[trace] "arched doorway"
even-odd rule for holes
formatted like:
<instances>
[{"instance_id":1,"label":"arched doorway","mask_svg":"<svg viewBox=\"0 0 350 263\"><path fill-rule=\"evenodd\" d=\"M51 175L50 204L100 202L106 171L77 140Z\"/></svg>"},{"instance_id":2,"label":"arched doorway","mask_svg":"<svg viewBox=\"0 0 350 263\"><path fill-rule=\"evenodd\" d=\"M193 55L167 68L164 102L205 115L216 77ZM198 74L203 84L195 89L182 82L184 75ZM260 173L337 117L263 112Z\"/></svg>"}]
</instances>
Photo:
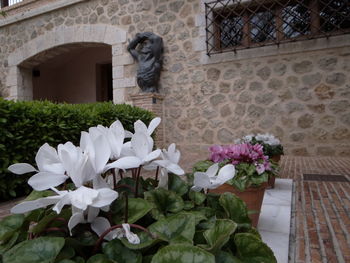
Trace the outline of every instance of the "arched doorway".
<instances>
[{"instance_id":1,"label":"arched doorway","mask_svg":"<svg viewBox=\"0 0 350 263\"><path fill-rule=\"evenodd\" d=\"M6 77L6 86L9 90L9 95L6 99L26 100L39 99L47 99L75 103L110 100L112 96L114 103L125 103L125 89L136 85L135 77L125 77L124 72L124 66L134 63L131 57L124 48L126 41L126 31L110 25L81 25L68 27L61 26L26 43L8 56L8 71ZM90 65L89 70L82 70ZM78 84L79 75L81 78Z\"/></svg>"},{"instance_id":2,"label":"arched doorway","mask_svg":"<svg viewBox=\"0 0 350 263\"><path fill-rule=\"evenodd\" d=\"M32 85L33 95L33 99L37 100L41 100L45 99L56 102L79 103L102 101L108 101L112 100L112 53L110 45L93 43L76 43L55 47L40 53L22 62L19 66L23 74L32 79L30 84L30 80L26 80L27 84Z\"/></svg>"}]
</instances>

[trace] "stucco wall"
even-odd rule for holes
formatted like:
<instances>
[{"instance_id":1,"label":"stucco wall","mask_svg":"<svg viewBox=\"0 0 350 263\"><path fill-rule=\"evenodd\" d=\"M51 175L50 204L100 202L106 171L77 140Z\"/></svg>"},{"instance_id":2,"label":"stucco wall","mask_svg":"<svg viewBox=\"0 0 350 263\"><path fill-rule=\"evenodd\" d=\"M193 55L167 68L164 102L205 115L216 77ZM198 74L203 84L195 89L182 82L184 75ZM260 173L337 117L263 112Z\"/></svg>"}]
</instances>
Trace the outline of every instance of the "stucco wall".
<instances>
[{"instance_id":1,"label":"stucco wall","mask_svg":"<svg viewBox=\"0 0 350 263\"><path fill-rule=\"evenodd\" d=\"M2 96L8 96L9 92L6 86L6 76L8 72L7 57L25 43L62 27L72 27L78 25L109 25L128 31L127 38L131 39L137 32L152 31L163 37L165 48L164 66L161 78L161 93L165 95L164 104L165 142L177 142L182 152L184 160L183 165L187 168L198 159L207 157L207 147L213 143L224 144L232 142L236 138L251 132L270 132L278 136L285 146L286 154L301 155L329 155L350 156L350 55L348 42L332 44L332 38L319 46L309 43L298 45L291 45L282 52L283 46L266 53L264 48L254 49L249 55L243 56L244 51L228 56L224 54L220 59L206 58L203 25L203 5L201 0L124 0L115 1L99 0L97 1L86 1L45 14L34 17L18 23L0 27L0 84ZM137 65L133 63L126 51L126 42L114 51L124 59L113 59L114 75L123 76L114 80L114 94L120 96L127 102L131 102L130 94L136 94L140 90L133 84Z\"/></svg>"}]
</instances>

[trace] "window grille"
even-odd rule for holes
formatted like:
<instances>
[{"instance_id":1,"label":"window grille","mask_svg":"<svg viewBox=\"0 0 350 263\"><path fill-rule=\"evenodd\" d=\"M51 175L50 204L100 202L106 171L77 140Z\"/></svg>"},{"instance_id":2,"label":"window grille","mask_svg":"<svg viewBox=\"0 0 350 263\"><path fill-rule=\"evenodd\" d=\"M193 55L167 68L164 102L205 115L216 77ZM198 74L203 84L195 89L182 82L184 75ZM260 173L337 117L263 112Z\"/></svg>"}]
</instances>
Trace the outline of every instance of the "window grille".
<instances>
[{"instance_id":1,"label":"window grille","mask_svg":"<svg viewBox=\"0 0 350 263\"><path fill-rule=\"evenodd\" d=\"M0 5L1 9L2 8L16 4L23 1L24 0L0 0L1 7Z\"/></svg>"},{"instance_id":2,"label":"window grille","mask_svg":"<svg viewBox=\"0 0 350 263\"><path fill-rule=\"evenodd\" d=\"M350 0L220 0L205 3L206 29L206 42L208 55L236 50L282 43L287 42L325 37L327 38L332 35L345 34L350 33Z\"/></svg>"}]
</instances>

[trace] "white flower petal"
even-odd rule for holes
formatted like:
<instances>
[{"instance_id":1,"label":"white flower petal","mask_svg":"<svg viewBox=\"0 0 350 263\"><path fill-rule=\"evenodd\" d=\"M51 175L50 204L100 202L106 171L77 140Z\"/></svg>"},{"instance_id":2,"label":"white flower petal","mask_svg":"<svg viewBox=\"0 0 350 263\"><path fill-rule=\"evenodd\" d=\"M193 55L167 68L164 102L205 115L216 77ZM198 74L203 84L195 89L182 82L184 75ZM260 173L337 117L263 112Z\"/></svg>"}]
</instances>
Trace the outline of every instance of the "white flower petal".
<instances>
[{"instance_id":1,"label":"white flower petal","mask_svg":"<svg viewBox=\"0 0 350 263\"><path fill-rule=\"evenodd\" d=\"M168 189L168 174L166 170L162 168L158 184L158 188L161 188Z\"/></svg>"},{"instance_id":2,"label":"white flower petal","mask_svg":"<svg viewBox=\"0 0 350 263\"><path fill-rule=\"evenodd\" d=\"M153 119L150 123L147 130L148 130L148 134L151 135L158 126L160 124L161 120L161 118L157 117Z\"/></svg>"},{"instance_id":3,"label":"white flower petal","mask_svg":"<svg viewBox=\"0 0 350 263\"><path fill-rule=\"evenodd\" d=\"M91 229L99 236L101 236L105 231L111 227L111 226L109 222L106 218L102 217L97 217L91 224ZM120 235L119 231L116 231L114 230L110 232L103 238L109 241Z\"/></svg>"},{"instance_id":4,"label":"white flower petal","mask_svg":"<svg viewBox=\"0 0 350 263\"><path fill-rule=\"evenodd\" d=\"M62 209L65 205L69 205L71 204L70 195L68 192L67 194L63 195L60 199L52 209L53 210L58 214L60 213ZM77 208L79 208L78 206Z\"/></svg>"},{"instance_id":5,"label":"white flower petal","mask_svg":"<svg viewBox=\"0 0 350 263\"><path fill-rule=\"evenodd\" d=\"M87 222L91 222L89 223L93 222L98 215L100 211L100 209L98 208L89 206L87 210Z\"/></svg>"},{"instance_id":6,"label":"white flower petal","mask_svg":"<svg viewBox=\"0 0 350 263\"><path fill-rule=\"evenodd\" d=\"M230 164L228 164L221 168L216 179L216 183L220 184L220 185L225 183L227 181L231 179L235 176L235 169L234 165Z\"/></svg>"},{"instance_id":7,"label":"white flower petal","mask_svg":"<svg viewBox=\"0 0 350 263\"><path fill-rule=\"evenodd\" d=\"M159 164L158 165L167 169L168 171L177 175L182 175L184 174L184 170L178 165L167 160L157 160L153 162L157 164Z\"/></svg>"},{"instance_id":8,"label":"white flower petal","mask_svg":"<svg viewBox=\"0 0 350 263\"><path fill-rule=\"evenodd\" d=\"M10 165L7 169L13 173L18 174L23 174L31 172L34 172L38 170L33 167L33 166L27 163L15 163L17 164Z\"/></svg>"},{"instance_id":9,"label":"white flower petal","mask_svg":"<svg viewBox=\"0 0 350 263\"><path fill-rule=\"evenodd\" d=\"M140 120L137 120L134 124L134 132L137 133L139 132L142 133L148 134L148 129L146 125Z\"/></svg>"},{"instance_id":10,"label":"white flower petal","mask_svg":"<svg viewBox=\"0 0 350 263\"><path fill-rule=\"evenodd\" d=\"M99 194L98 190L93 189L83 186L82 186L77 189L77 190L70 192L69 193L69 198L72 205L80 209L85 210L87 209L87 206L91 205L98 196Z\"/></svg>"},{"instance_id":11,"label":"white flower petal","mask_svg":"<svg viewBox=\"0 0 350 263\"><path fill-rule=\"evenodd\" d=\"M29 177L28 183L33 189L37 191L41 191L49 189L52 187L56 187L56 186L60 185L68 179L68 176L67 176L63 174L54 174L46 172L39 172L31 177L30 179Z\"/></svg>"},{"instance_id":12,"label":"white flower petal","mask_svg":"<svg viewBox=\"0 0 350 263\"><path fill-rule=\"evenodd\" d=\"M56 149L50 146L50 145L46 143L40 147L36 155L35 160L37 164L39 171L43 171L55 173L59 174L63 174L64 173L64 169L62 165L58 155Z\"/></svg>"},{"instance_id":13,"label":"white flower petal","mask_svg":"<svg viewBox=\"0 0 350 263\"><path fill-rule=\"evenodd\" d=\"M212 165L207 169L206 174L210 177L214 177L216 174L219 168L218 163L216 163Z\"/></svg>"},{"instance_id":14,"label":"white flower petal","mask_svg":"<svg viewBox=\"0 0 350 263\"><path fill-rule=\"evenodd\" d=\"M194 175L194 180L193 185L196 187L192 189L194 190L197 189L205 189L210 187L210 184L211 186L209 175L208 177L207 173L199 172L195 172Z\"/></svg>"},{"instance_id":15,"label":"white flower petal","mask_svg":"<svg viewBox=\"0 0 350 263\"><path fill-rule=\"evenodd\" d=\"M49 197L42 198L32 201L26 201L18 204L11 209L11 213L18 214L24 213L41 208L57 203L61 198L61 196L51 196Z\"/></svg>"},{"instance_id":16,"label":"white flower petal","mask_svg":"<svg viewBox=\"0 0 350 263\"><path fill-rule=\"evenodd\" d=\"M130 242L128 243L135 244L140 244L140 240L138 236L130 231L130 225L128 224L122 224L123 228L125 232L125 235L127 239Z\"/></svg>"},{"instance_id":17,"label":"white flower petal","mask_svg":"<svg viewBox=\"0 0 350 263\"><path fill-rule=\"evenodd\" d=\"M111 151L107 140L103 136L99 136L94 140L95 154L95 163L96 173L100 174L101 173L102 173L104 168L108 161L111 154Z\"/></svg>"},{"instance_id":18,"label":"white flower petal","mask_svg":"<svg viewBox=\"0 0 350 263\"><path fill-rule=\"evenodd\" d=\"M70 218L68 223L68 227L70 232L70 235L72 235L72 232L71 232L74 227L80 223L85 223L84 217L83 213L74 213Z\"/></svg>"},{"instance_id":19,"label":"white flower petal","mask_svg":"<svg viewBox=\"0 0 350 263\"><path fill-rule=\"evenodd\" d=\"M118 192L115 191L108 188L103 188L97 190L99 194L98 195L93 201L91 205L93 207L103 207L111 204L114 200L118 198Z\"/></svg>"},{"instance_id":20,"label":"white flower petal","mask_svg":"<svg viewBox=\"0 0 350 263\"><path fill-rule=\"evenodd\" d=\"M109 186L105 179L100 175L96 175L93 180L93 189L108 188L109 188Z\"/></svg>"},{"instance_id":21,"label":"white flower petal","mask_svg":"<svg viewBox=\"0 0 350 263\"><path fill-rule=\"evenodd\" d=\"M145 163L153 160L159 157L161 153L161 150L159 149L156 150L150 153L143 159L143 163Z\"/></svg>"},{"instance_id":22,"label":"white flower petal","mask_svg":"<svg viewBox=\"0 0 350 263\"><path fill-rule=\"evenodd\" d=\"M125 130L125 138L131 138L133 135L134 134L129 131Z\"/></svg>"},{"instance_id":23,"label":"white flower petal","mask_svg":"<svg viewBox=\"0 0 350 263\"><path fill-rule=\"evenodd\" d=\"M131 145L135 155L141 159L143 159L148 155L149 151L149 145L148 136L145 134L140 132L136 132L131 139Z\"/></svg>"},{"instance_id":24,"label":"white flower petal","mask_svg":"<svg viewBox=\"0 0 350 263\"><path fill-rule=\"evenodd\" d=\"M141 165L141 161L138 157L130 156L126 156L128 157L123 157L114 162L111 163L106 165L104 171L104 172L112 168L116 168L126 170L126 169L135 168L139 167Z\"/></svg>"}]
</instances>

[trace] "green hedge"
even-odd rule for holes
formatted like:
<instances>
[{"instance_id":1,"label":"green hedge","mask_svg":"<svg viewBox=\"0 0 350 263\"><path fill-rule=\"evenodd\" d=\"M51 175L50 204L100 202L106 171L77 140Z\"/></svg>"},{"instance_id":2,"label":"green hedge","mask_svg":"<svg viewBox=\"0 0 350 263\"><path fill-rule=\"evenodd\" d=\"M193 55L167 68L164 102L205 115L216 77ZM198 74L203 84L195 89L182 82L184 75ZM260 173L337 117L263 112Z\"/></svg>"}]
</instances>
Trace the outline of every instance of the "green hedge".
<instances>
[{"instance_id":1,"label":"green hedge","mask_svg":"<svg viewBox=\"0 0 350 263\"><path fill-rule=\"evenodd\" d=\"M16 175L11 173L6 169L9 165L19 162L26 162L35 165L34 158L39 147L46 142L55 148L58 144L72 141L75 145L79 145L81 131L87 130L90 127L100 124L108 126L118 118L123 124L125 129L133 131L133 123L139 119L148 124L154 116L151 112L128 105L115 105L111 103L69 104L56 104L45 101L17 102L8 101L0 98L0 200L6 200L10 198L27 194L30 190L26 182L30 175Z\"/></svg>"}]
</instances>

